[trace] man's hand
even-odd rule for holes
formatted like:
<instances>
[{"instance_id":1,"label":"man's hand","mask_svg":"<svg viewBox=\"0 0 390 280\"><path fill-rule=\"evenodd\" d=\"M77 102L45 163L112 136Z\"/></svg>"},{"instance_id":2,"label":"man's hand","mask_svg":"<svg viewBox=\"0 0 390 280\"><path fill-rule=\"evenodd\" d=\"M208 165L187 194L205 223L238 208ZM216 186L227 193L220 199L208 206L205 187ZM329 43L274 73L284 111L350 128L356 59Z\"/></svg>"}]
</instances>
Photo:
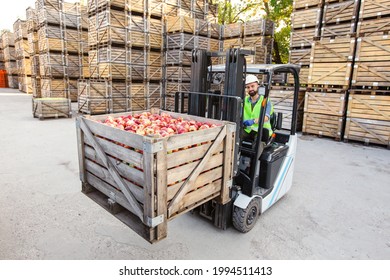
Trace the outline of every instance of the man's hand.
<instances>
[{"instance_id":1,"label":"man's hand","mask_svg":"<svg viewBox=\"0 0 390 280\"><path fill-rule=\"evenodd\" d=\"M252 119L248 120L245 120L243 123L243 125L247 127L251 126L256 122Z\"/></svg>"},{"instance_id":2,"label":"man's hand","mask_svg":"<svg viewBox=\"0 0 390 280\"><path fill-rule=\"evenodd\" d=\"M269 121L269 117L267 116L265 116L264 121L264 122L268 122Z\"/></svg>"}]
</instances>

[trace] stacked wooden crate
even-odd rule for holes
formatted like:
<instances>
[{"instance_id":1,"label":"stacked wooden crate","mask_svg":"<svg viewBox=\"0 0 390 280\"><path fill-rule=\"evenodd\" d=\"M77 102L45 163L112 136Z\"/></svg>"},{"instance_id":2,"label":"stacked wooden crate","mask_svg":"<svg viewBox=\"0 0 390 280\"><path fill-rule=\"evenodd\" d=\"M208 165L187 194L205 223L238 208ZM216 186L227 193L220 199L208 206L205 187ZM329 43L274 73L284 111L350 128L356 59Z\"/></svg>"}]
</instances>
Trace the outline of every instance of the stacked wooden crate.
<instances>
[{"instance_id":1,"label":"stacked wooden crate","mask_svg":"<svg viewBox=\"0 0 390 280\"><path fill-rule=\"evenodd\" d=\"M39 69L41 89L41 96L44 98L69 98L67 93L66 70L66 54L64 51L66 50L65 31L62 18L61 8L61 4L60 0L52 0L48 1L40 0L36 0L36 8L38 20L38 37L39 59Z\"/></svg>"},{"instance_id":2,"label":"stacked wooden crate","mask_svg":"<svg viewBox=\"0 0 390 280\"><path fill-rule=\"evenodd\" d=\"M372 143L384 145L390 148L390 44L390 40L388 36L390 29L390 6L389 1L381 0L365 0L361 2L357 34L357 43L352 83L348 100L348 105L345 134L345 140L354 140L366 143Z\"/></svg>"},{"instance_id":3,"label":"stacked wooden crate","mask_svg":"<svg viewBox=\"0 0 390 280\"><path fill-rule=\"evenodd\" d=\"M163 31L164 23L162 15L164 7L163 2L154 0L150 1L127 0L127 11L128 15L127 30L127 52L129 60L129 77L127 84L129 91L129 96L132 110L139 110L148 109L154 107L160 107L162 102L163 56Z\"/></svg>"},{"instance_id":4,"label":"stacked wooden crate","mask_svg":"<svg viewBox=\"0 0 390 280\"><path fill-rule=\"evenodd\" d=\"M181 1L169 1L165 2L164 8L165 18L165 37L164 60L164 93L165 95L163 107L168 110L174 110L174 96L176 92L190 91L191 71L191 51L195 48L206 49L212 51L219 51L221 48L221 26L215 23L215 18L208 17L208 8L207 1L193 1L189 0Z\"/></svg>"},{"instance_id":5,"label":"stacked wooden crate","mask_svg":"<svg viewBox=\"0 0 390 280\"><path fill-rule=\"evenodd\" d=\"M40 72L39 57L38 34L38 19L37 14L35 9L31 7L26 9L27 32L28 42L28 52L30 56L31 64L31 82L32 92L33 98L40 98L41 96Z\"/></svg>"},{"instance_id":6,"label":"stacked wooden crate","mask_svg":"<svg viewBox=\"0 0 390 280\"><path fill-rule=\"evenodd\" d=\"M18 77L18 87L20 91L30 94L32 93L31 70L31 62L30 57L28 40L27 31L27 22L23 20L18 19L13 25L15 37L15 53L17 65Z\"/></svg>"},{"instance_id":7,"label":"stacked wooden crate","mask_svg":"<svg viewBox=\"0 0 390 280\"><path fill-rule=\"evenodd\" d=\"M2 38L3 50L5 65L5 70L7 71L8 81L8 87L13 88L17 89L18 87L18 74L16 61L15 44L14 34L11 32L6 30L2 32Z\"/></svg>"}]
</instances>

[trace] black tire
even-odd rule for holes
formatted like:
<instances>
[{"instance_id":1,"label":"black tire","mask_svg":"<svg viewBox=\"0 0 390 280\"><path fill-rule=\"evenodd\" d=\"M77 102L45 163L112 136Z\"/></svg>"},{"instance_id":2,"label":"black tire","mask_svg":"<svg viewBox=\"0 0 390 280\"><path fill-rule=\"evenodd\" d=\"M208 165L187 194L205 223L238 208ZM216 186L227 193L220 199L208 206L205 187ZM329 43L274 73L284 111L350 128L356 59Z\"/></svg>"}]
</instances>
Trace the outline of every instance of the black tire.
<instances>
[{"instance_id":1,"label":"black tire","mask_svg":"<svg viewBox=\"0 0 390 280\"><path fill-rule=\"evenodd\" d=\"M245 233L251 230L254 226L255 225L260 213L260 200L259 198L255 198L250 202L246 208L247 209L243 209L236 207L234 208L232 221L233 219L233 226L239 231Z\"/></svg>"}]
</instances>

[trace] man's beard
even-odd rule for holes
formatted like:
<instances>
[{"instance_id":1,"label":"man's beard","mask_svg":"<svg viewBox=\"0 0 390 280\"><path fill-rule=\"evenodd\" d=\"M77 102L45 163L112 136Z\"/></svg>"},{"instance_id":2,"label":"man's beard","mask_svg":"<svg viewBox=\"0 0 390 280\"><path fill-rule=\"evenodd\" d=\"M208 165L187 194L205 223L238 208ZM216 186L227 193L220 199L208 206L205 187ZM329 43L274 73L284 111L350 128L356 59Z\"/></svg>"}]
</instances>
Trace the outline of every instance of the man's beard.
<instances>
[{"instance_id":1,"label":"man's beard","mask_svg":"<svg viewBox=\"0 0 390 280\"><path fill-rule=\"evenodd\" d=\"M256 91L252 90L247 93L252 97L256 95Z\"/></svg>"}]
</instances>

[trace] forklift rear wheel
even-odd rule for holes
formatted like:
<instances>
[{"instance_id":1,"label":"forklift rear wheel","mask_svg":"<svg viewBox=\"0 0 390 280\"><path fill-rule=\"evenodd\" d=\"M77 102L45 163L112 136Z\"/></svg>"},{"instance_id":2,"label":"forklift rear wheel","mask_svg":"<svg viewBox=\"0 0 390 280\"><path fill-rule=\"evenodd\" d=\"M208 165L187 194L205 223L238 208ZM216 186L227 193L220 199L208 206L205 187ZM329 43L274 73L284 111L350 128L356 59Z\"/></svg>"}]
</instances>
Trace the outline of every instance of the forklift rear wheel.
<instances>
[{"instance_id":1,"label":"forklift rear wheel","mask_svg":"<svg viewBox=\"0 0 390 280\"><path fill-rule=\"evenodd\" d=\"M233 213L233 226L239 231L245 233L251 230L254 226L255 225L259 215L260 211L260 199L256 198L255 197L248 205L245 209L240 209L242 208L235 207Z\"/></svg>"}]
</instances>

